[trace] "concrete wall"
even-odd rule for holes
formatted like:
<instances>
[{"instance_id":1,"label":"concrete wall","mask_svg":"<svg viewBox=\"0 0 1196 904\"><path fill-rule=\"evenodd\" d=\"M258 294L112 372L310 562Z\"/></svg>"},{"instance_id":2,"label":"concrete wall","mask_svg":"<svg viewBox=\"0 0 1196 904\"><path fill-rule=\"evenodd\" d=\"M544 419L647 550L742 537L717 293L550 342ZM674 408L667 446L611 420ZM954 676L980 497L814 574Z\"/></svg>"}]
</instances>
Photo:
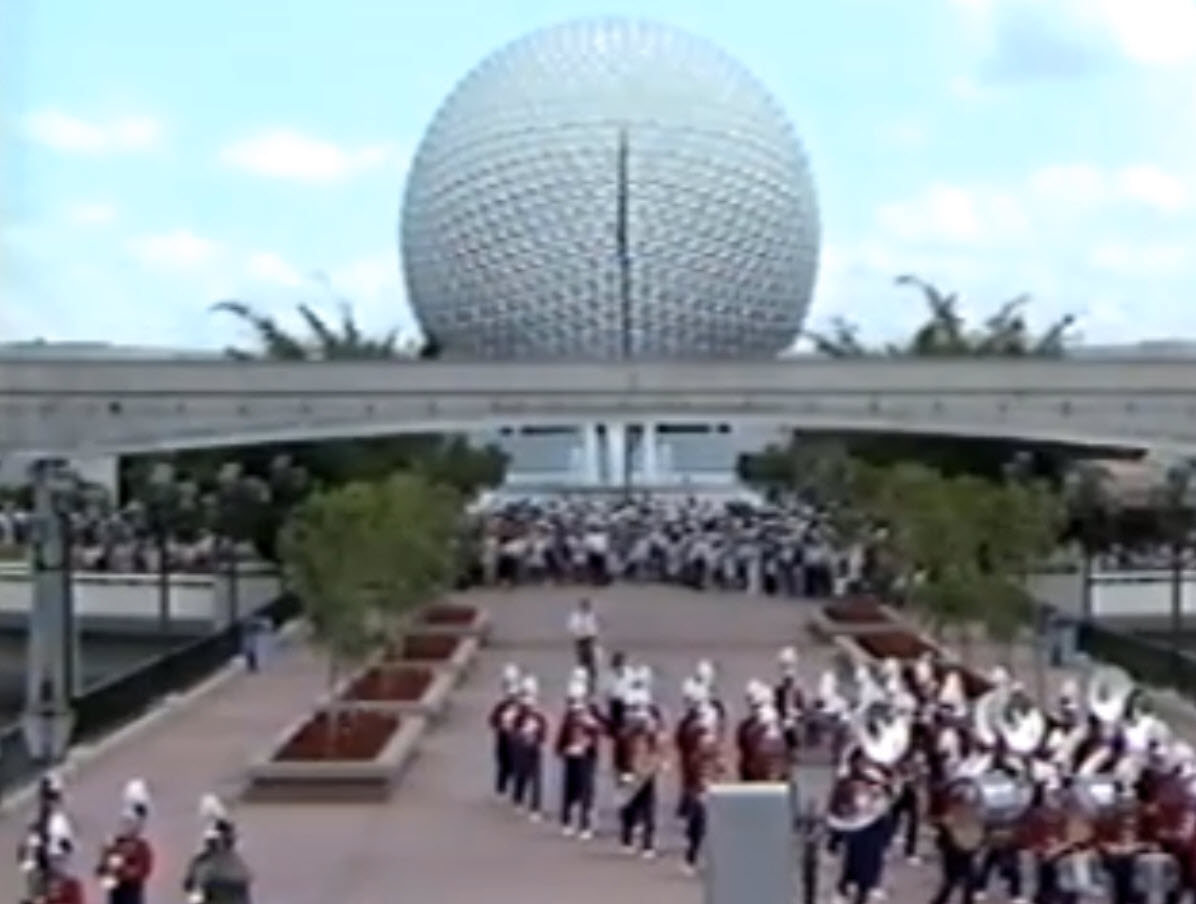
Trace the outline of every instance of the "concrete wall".
<instances>
[{"instance_id":1,"label":"concrete wall","mask_svg":"<svg viewBox=\"0 0 1196 904\"><path fill-rule=\"evenodd\" d=\"M84 627L135 631L156 629L159 612L158 576L154 574L85 573L74 574L74 598L76 615ZM170 614L173 622L205 630L225 625L232 614L229 581L224 575L170 575ZM0 626L20 626L27 620L32 598L31 579L25 564L0 564ZM279 581L275 572L263 567L243 567L237 579L238 613L243 614L273 599L279 593Z\"/></svg>"}]
</instances>

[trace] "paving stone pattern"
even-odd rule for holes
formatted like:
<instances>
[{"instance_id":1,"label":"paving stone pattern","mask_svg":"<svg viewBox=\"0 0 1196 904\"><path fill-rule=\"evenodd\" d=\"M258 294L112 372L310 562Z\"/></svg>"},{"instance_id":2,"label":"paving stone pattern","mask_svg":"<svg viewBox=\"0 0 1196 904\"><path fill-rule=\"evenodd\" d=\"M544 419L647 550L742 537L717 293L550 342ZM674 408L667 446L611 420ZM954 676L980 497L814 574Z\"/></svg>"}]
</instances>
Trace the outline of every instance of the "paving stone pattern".
<instances>
[{"instance_id":1,"label":"paving stone pattern","mask_svg":"<svg viewBox=\"0 0 1196 904\"><path fill-rule=\"evenodd\" d=\"M467 598L490 609L495 633L474 672L454 695L448 716L426 736L421 753L390 802L378 805L234 805L244 849L256 873L255 900L265 904L439 904L446 901L498 904L649 902L656 904L696 904L702 899L701 885L680 872L681 831L670 815L676 798L672 776L664 782L662 858L652 863L626 857L613 841L613 795L605 772L599 838L586 842L562 838L553 820L534 825L492 797L487 718L503 663L513 659L539 675L545 701L558 712L572 661L564 630L568 612L583 590L547 588L476 592ZM324 670L318 658L298 643L282 650L261 674L239 676L86 765L69 785L70 809L80 842L76 867L90 873L99 843L114 828L122 785L131 777L145 777L156 795L150 831L160 857L149 900L175 900L181 871L198 838L197 800L206 790L235 795L243 766L307 708L323 686ZM659 698L675 714L681 682L699 658L710 657L718 664L723 695L736 709L749 677L774 678L776 651L786 642L800 645L804 678L812 686L828 659L827 649L811 646L801 627L812 603L648 586L619 586L591 592L605 627L607 648L621 648L654 666ZM890 901L928 901L936 869L900 864L889 870ZM0 849L14 851L29 814L0 821ZM18 878L13 856L0 856L0 889L15 888ZM1000 654L979 644L968 657L979 665L997 660ZM557 771L553 762L546 773L550 814L557 799Z\"/></svg>"}]
</instances>

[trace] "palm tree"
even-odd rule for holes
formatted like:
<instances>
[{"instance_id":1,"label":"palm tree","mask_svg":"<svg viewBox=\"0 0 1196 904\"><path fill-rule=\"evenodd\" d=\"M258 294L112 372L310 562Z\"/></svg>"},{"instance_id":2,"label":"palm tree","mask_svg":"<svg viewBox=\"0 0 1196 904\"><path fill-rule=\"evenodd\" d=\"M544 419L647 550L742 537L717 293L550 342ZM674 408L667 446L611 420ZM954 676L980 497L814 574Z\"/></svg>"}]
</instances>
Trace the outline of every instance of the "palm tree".
<instances>
[{"instance_id":1,"label":"palm tree","mask_svg":"<svg viewBox=\"0 0 1196 904\"><path fill-rule=\"evenodd\" d=\"M832 319L828 333L808 331L803 335L812 341L817 352L832 357L859 357L875 355L927 357L1024 356L1057 357L1064 355L1075 319L1070 315L1060 318L1039 335L1031 335L1023 312L1030 299L1028 295L1021 295L1005 303L978 328L970 328L959 310L958 293L946 293L928 281L911 274L896 276L895 285L919 289L927 308L927 319L907 340L871 348L860 339L860 327L844 318Z\"/></svg>"},{"instance_id":2,"label":"palm tree","mask_svg":"<svg viewBox=\"0 0 1196 904\"><path fill-rule=\"evenodd\" d=\"M1084 623L1092 619L1092 585L1093 565L1096 554L1107 548L1111 537L1117 502L1111 486L1112 475L1106 467L1096 462L1088 461L1077 464L1069 474L1066 483L1066 499L1072 524L1072 532L1081 547L1081 616Z\"/></svg>"},{"instance_id":3,"label":"palm tree","mask_svg":"<svg viewBox=\"0 0 1196 904\"><path fill-rule=\"evenodd\" d=\"M290 361L339 360L386 360L400 357L397 330L391 330L378 337L365 336L359 328L350 305L342 302L339 323L331 323L306 304L297 305L297 309L308 330L308 337L297 336L280 325L274 317L260 312L246 303L236 300L224 300L214 305L213 310L233 315L251 328L261 349L256 353L234 348L228 350L229 356L241 360L260 358Z\"/></svg>"}]
</instances>

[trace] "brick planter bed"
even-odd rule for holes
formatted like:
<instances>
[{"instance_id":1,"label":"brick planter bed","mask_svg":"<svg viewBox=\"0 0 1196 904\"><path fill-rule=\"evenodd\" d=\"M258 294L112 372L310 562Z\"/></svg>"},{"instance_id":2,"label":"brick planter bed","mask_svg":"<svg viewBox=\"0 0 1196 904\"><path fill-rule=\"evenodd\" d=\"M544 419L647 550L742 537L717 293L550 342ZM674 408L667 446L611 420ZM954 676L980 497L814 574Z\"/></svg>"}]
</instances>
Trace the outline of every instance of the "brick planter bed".
<instances>
[{"instance_id":1,"label":"brick planter bed","mask_svg":"<svg viewBox=\"0 0 1196 904\"><path fill-rule=\"evenodd\" d=\"M246 797L252 800L300 802L333 801L381 801L387 799L395 783L415 752L426 725L424 718L346 705L331 716L326 709L310 714L281 734L267 754L249 767Z\"/></svg>"},{"instance_id":2,"label":"brick planter bed","mask_svg":"<svg viewBox=\"0 0 1196 904\"><path fill-rule=\"evenodd\" d=\"M829 642L840 636L859 636L882 632L889 633L898 625L894 615L878 600L868 597L858 597L832 602L820 607L807 623L807 628L813 637L822 642Z\"/></svg>"},{"instance_id":3,"label":"brick planter bed","mask_svg":"<svg viewBox=\"0 0 1196 904\"><path fill-rule=\"evenodd\" d=\"M877 600L866 598L859 598L835 602L827 605L823 608L823 612L827 619L836 623L853 624L887 622L891 622L891 617Z\"/></svg>"},{"instance_id":4,"label":"brick planter bed","mask_svg":"<svg viewBox=\"0 0 1196 904\"><path fill-rule=\"evenodd\" d=\"M324 711L313 714L282 746L274 755L273 759L278 762L293 761L322 761L335 760L362 761L375 759L399 726L401 720L393 715L349 708L333 714Z\"/></svg>"},{"instance_id":5,"label":"brick planter bed","mask_svg":"<svg viewBox=\"0 0 1196 904\"><path fill-rule=\"evenodd\" d=\"M443 714L455 677L451 670L435 668L429 665L418 665L384 661L370 666L348 681L338 690L337 698L347 704L359 708L402 715L421 715L430 719Z\"/></svg>"},{"instance_id":6,"label":"brick planter bed","mask_svg":"<svg viewBox=\"0 0 1196 904\"><path fill-rule=\"evenodd\" d=\"M451 672L454 684L464 676L475 660L480 646L480 638L475 635L462 635L420 631L411 633L401 638L387 650L377 664L382 665L418 665Z\"/></svg>"},{"instance_id":7,"label":"brick planter bed","mask_svg":"<svg viewBox=\"0 0 1196 904\"><path fill-rule=\"evenodd\" d=\"M910 631L892 630L881 633L873 633L856 638L856 643L869 655L877 659L893 658L900 660L914 660L926 653L939 655L938 648Z\"/></svg>"},{"instance_id":8,"label":"brick planter bed","mask_svg":"<svg viewBox=\"0 0 1196 904\"><path fill-rule=\"evenodd\" d=\"M426 608L419 615L414 627L422 634L444 634L462 636L476 636L485 640L489 633L490 621L488 612L478 607L460 604L441 603Z\"/></svg>"}]
</instances>

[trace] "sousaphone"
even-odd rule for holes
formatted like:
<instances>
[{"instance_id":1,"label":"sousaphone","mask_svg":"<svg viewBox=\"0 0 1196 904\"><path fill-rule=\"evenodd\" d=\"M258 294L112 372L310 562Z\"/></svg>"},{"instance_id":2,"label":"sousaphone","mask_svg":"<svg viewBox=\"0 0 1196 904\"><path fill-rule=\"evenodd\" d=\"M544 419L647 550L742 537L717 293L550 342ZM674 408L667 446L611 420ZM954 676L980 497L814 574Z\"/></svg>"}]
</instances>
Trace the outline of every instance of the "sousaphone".
<instances>
[{"instance_id":1,"label":"sousaphone","mask_svg":"<svg viewBox=\"0 0 1196 904\"><path fill-rule=\"evenodd\" d=\"M896 765L908 752L912 738L912 727L907 717L897 712L891 704L878 700L862 706L856 713L852 723L852 730L859 748L870 762L886 770ZM832 789L826 822L833 831L850 833L868 827L887 815L893 802L893 789L889 784L857 776L849 776L839 780Z\"/></svg>"},{"instance_id":2,"label":"sousaphone","mask_svg":"<svg viewBox=\"0 0 1196 904\"><path fill-rule=\"evenodd\" d=\"M1115 725L1126 716L1135 693L1135 683L1124 670L1114 666L1101 666L1093 670L1088 680L1086 695L1087 710L1102 724L1108 726Z\"/></svg>"}]
</instances>

